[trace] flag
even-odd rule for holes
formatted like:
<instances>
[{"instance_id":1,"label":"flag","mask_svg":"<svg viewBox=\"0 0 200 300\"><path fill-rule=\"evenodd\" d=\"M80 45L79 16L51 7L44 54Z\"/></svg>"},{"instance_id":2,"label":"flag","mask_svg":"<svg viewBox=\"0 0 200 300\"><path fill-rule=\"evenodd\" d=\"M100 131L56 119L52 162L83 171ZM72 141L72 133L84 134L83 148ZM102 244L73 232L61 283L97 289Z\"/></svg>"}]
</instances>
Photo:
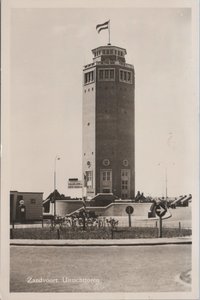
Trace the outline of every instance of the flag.
<instances>
[{"instance_id":1,"label":"flag","mask_svg":"<svg viewBox=\"0 0 200 300\"><path fill-rule=\"evenodd\" d=\"M109 24L110 20L104 23L100 24L99 23L96 27L96 31L97 30L99 34L101 30L108 29L109 28Z\"/></svg>"}]
</instances>

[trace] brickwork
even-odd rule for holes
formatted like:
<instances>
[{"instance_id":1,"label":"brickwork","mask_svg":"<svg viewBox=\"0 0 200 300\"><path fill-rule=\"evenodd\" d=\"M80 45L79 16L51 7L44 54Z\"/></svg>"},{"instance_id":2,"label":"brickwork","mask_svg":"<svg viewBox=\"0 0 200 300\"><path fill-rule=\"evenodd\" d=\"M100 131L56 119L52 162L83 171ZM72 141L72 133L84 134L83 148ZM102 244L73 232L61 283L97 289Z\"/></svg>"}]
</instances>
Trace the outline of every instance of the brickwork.
<instances>
[{"instance_id":1,"label":"brickwork","mask_svg":"<svg viewBox=\"0 0 200 300\"><path fill-rule=\"evenodd\" d=\"M134 198L135 190L135 167L134 122L134 115L135 111L134 102L135 78L133 66L125 64L125 60L123 56L119 60L111 55L109 61L109 55L102 55L94 59L97 63L93 63L94 73L94 84L93 96L85 91L91 84L84 84L83 101L83 172L88 171L87 161L90 161L90 167L93 171L94 194L102 192L102 174L103 170L111 170L111 182L109 192L113 193L120 198L122 197L122 170L129 170L128 198ZM112 50L119 49L122 56L126 54L125 49L115 47L111 48ZM92 120L92 123L88 129L86 123ZM84 74L89 72L86 66L84 70ZM93 148L93 156L90 154ZM106 51L105 46L102 51ZM101 63L98 62L101 57ZM101 50L101 46L97 50ZM94 48L93 53L96 53ZM107 165L104 161L107 160Z\"/></svg>"}]
</instances>

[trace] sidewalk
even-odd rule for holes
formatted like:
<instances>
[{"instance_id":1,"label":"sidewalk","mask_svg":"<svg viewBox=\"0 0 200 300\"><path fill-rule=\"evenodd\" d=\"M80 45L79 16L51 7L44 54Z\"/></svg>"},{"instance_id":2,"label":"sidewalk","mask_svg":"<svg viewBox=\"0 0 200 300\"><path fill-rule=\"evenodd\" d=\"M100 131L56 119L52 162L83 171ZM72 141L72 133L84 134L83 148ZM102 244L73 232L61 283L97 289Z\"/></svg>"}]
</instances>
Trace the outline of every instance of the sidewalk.
<instances>
[{"instance_id":1,"label":"sidewalk","mask_svg":"<svg viewBox=\"0 0 200 300\"><path fill-rule=\"evenodd\" d=\"M10 240L10 245L15 246L151 246L162 245L185 244L192 244L192 239L189 235L189 237L166 238L162 238L142 239L119 239L107 240L103 239L77 240L42 240L22 239L16 239Z\"/></svg>"}]
</instances>

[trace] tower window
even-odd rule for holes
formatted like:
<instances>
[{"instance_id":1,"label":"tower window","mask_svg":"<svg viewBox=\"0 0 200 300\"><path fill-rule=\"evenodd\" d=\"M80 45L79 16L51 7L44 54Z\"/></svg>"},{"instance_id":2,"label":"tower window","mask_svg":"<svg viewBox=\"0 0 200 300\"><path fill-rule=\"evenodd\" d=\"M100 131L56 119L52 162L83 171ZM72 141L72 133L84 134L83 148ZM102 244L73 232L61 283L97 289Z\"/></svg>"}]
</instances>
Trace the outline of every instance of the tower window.
<instances>
[{"instance_id":1,"label":"tower window","mask_svg":"<svg viewBox=\"0 0 200 300\"><path fill-rule=\"evenodd\" d=\"M105 166L109 166L110 164L110 160L108 159L104 159L103 162L104 167Z\"/></svg>"},{"instance_id":2,"label":"tower window","mask_svg":"<svg viewBox=\"0 0 200 300\"><path fill-rule=\"evenodd\" d=\"M123 177L127 177L128 175L128 170L122 170L121 175Z\"/></svg>"},{"instance_id":3,"label":"tower window","mask_svg":"<svg viewBox=\"0 0 200 300\"><path fill-rule=\"evenodd\" d=\"M130 83L131 85L132 81L132 72L130 71L124 70L120 70L119 77L119 81L122 82Z\"/></svg>"},{"instance_id":4,"label":"tower window","mask_svg":"<svg viewBox=\"0 0 200 300\"><path fill-rule=\"evenodd\" d=\"M103 70L99 70L99 80L103 80Z\"/></svg>"},{"instance_id":5,"label":"tower window","mask_svg":"<svg viewBox=\"0 0 200 300\"><path fill-rule=\"evenodd\" d=\"M109 172L111 171L107 172L107 181L110 181L111 179L111 172Z\"/></svg>"},{"instance_id":6,"label":"tower window","mask_svg":"<svg viewBox=\"0 0 200 300\"><path fill-rule=\"evenodd\" d=\"M127 81L127 72L124 72L124 81Z\"/></svg>"},{"instance_id":7,"label":"tower window","mask_svg":"<svg viewBox=\"0 0 200 300\"><path fill-rule=\"evenodd\" d=\"M121 192L122 198L126 198L130 197L130 169L122 169L121 172Z\"/></svg>"},{"instance_id":8,"label":"tower window","mask_svg":"<svg viewBox=\"0 0 200 300\"><path fill-rule=\"evenodd\" d=\"M92 82L94 82L94 71L91 71L84 74L85 75L84 78L84 84L88 84Z\"/></svg>"},{"instance_id":9,"label":"tower window","mask_svg":"<svg viewBox=\"0 0 200 300\"><path fill-rule=\"evenodd\" d=\"M87 187L92 187L93 185L93 176L92 171L86 171L86 183Z\"/></svg>"},{"instance_id":10,"label":"tower window","mask_svg":"<svg viewBox=\"0 0 200 300\"><path fill-rule=\"evenodd\" d=\"M128 188L128 180L122 180L121 183L122 183L121 188L123 190L127 190Z\"/></svg>"},{"instance_id":11,"label":"tower window","mask_svg":"<svg viewBox=\"0 0 200 300\"><path fill-rule=\"evenodd\" d=\"M124 159L122 163L124 166L128 166L129 163L127 159Z\"/></svg>"},{"instance_id":12,"label":"tower window","mask_svg":"<svg viewBox=\"0 0 200 300\"><path fill-rule=\"evenodd\" d=\"M111 179L111 171L103 171L103 176L102 177L103 181L110 181Z\"/></svg>"},{"instance_id":13,"label":"tower window","mask_svg":"<svg viewBox=\"0 0 200 300\"><path fill-rule=\"evenodd\" d=\"M99 81L114 81L115 79L115 69L111 69L108 68L104 69L99 69L98 77Z\"/></svg>"},{"instance_id":14,"label":"tower window","mask_svg":"<svg viewBox=\"0 0 200 300\"><path fill-rule=\"evenodd\" d=\"M110 78L113 79L114 77L114 70L112 68L110 71Z\"/></svg>"},{"instance_id":15,"label":"tower window","mask_svg":"<svg viewBox=\"0 0 200 300\"><path fill-rule=\"evenodd\" d=\"M105 79L108 79L109 77L109 70L105 70Z\"/></svg>"}]
</instances>

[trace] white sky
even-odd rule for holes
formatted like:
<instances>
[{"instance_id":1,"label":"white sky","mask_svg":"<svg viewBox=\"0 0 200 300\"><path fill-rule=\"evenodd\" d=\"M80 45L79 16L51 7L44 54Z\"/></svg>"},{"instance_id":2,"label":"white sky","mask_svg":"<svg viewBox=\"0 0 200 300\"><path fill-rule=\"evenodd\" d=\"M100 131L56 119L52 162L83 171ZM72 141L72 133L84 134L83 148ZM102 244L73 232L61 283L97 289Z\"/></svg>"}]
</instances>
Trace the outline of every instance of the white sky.
<instances>
[{"instance_id":1,"label":"white sky","mask_svg":"<svg viewBox=\"0 0 200 300\"><path fill-rule=\"evenodd\" d=\"M193 193L196 187L195 169L197 160L195 149L197 136L196 117L197 112L193 78L191 42L191 10L186 8L64 8L18 8L11 11L10 58L10 73L11 77L10 86L10 148L11 176L10 189L21 191L43 191L45 198L53 189L53 181L54 159L58 153L62 159L57 162L57 189L63 194L80 196L80 190L67 190L67 180L71 177L81 178L82 170L82 73L83 65L92 62L91 49L108 43L108 31L103 31L98 35L95 28L97 24L111 20L111 44L127 49L126 61L135 67L136 90L135 94L136 112L136 191L140 190L146 195L163 195L165 191L165 170L167 166L168 184L168 196Z\"/></svg>"}]
</instances>

